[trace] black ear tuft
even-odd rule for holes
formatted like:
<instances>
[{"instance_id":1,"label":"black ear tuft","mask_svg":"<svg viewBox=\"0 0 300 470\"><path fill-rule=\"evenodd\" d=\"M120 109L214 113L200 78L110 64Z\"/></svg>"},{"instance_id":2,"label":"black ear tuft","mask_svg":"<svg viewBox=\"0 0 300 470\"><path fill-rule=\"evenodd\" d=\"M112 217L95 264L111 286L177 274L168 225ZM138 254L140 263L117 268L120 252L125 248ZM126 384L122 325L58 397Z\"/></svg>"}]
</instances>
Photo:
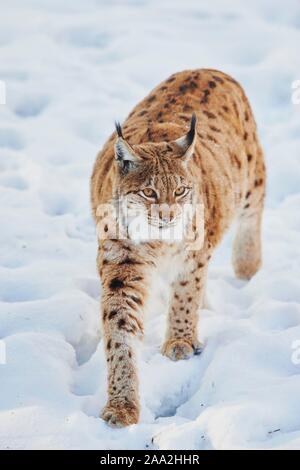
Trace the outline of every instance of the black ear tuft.
<instances>
[{"instance_id":1,"label":"black ear tuft","mask_svg":"<svg viewBox=\"0 0 300 470\"><path fill-rule=\"evenodd\" d=\"M192 115L190 128L187 134L186 135L187 142L187 146L189 146L193 143L195 135L196 125L197 120L196 115L194 112Z\"/></svg>"},{"instance_id":2,"label":"black ear tuft","mask_svg":"<svg viewBox=\"0 0 300 470\"><path fill-rule=\"evenodd\" d=\"M122 129L120 124L117 120L115 123L115 126L116 130L118 137L119 137L123 139L124 139L122 132Z\"/></svg>"}]
</instances>

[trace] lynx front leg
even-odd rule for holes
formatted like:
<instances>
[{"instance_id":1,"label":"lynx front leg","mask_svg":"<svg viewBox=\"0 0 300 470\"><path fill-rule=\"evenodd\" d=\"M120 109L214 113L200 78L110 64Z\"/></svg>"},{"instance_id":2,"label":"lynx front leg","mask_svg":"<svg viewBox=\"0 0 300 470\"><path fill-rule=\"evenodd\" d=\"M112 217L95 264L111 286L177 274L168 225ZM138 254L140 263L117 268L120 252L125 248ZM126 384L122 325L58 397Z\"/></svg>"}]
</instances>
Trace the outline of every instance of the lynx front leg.
<instances>
[{"instance_id":1,"label":"lynx front leg","mask_svg":"<svg viewBox=\"0 0 300 470\"><path fill-rule=\"evenodd\" d=\"M107 241L99 252L98 261L103 288L102 303L102 309L104 332L104 337L108 371L108 400L101 416L110 426L121 427L137 423L139 416L138 380L135 359L134 343L136 338L141 337L143 333L142 312L147 290L147 264L128 246L123 245L119 242Z\"/></svg>"},{"instance_id":2,"label":"lynx front leg","mask_svg":"<svg viewBox=\"0 0 300 470\"><path fill-rule=\"evenodd\" d=\"M190 358L194 354L200 354L202 350L202 346L197 337L198 310L202 305L204 294L206 280L207 264L207 259L204 263L203 257L194 252L190 252L177 279L172 286L173 290L168 317L168 325L166 339L162 349L162 353L174 361Z\"/></svg>"}]
</instances>

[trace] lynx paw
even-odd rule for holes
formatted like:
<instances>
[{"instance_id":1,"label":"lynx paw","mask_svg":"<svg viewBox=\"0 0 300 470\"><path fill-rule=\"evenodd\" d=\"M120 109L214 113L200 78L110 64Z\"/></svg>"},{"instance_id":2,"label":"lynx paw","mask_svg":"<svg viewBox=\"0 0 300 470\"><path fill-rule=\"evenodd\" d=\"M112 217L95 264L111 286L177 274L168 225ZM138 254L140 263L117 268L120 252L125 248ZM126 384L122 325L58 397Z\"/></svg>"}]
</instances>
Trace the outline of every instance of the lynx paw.
<instances>
[{"instance_id":1,"label":"lynx paw","mask_svg":"<svg viewBox=\"0 0 300 470\"><path fill-rule=\"evenodd\" d=\"M171 360L176 361L184 359L188 359L194 355L200 355L203 349L203 345L197 341L191 341L187 339L171 339L164 343L162 350L162 354L170 358Z\"/></svg>"},{"instance_id":2,"label":"lynx paw","mask_svg":"<svg viewBox=\"0 0 300 470\"><path fill-rule=\"evenodd\" d=\"M131 425L137 423L139 418L139 407L135 403L122 400L118 401L109 401L104 408L101 414L101 418L106 421L109 426L119 428Z\"/></svg>"},{"instance_id":3,"label":"lynx paw","mask_svg":"<svg viewBox=\"0 0 300 470\"><path fill-rule=\"evenodd\" d=\"M235 274L238 279L246 280L250 280L256 273L260 268L262 263L260 258L254 258L246 262L237 260L234 260L234 268Z\"/></svg>"}]
</instances>

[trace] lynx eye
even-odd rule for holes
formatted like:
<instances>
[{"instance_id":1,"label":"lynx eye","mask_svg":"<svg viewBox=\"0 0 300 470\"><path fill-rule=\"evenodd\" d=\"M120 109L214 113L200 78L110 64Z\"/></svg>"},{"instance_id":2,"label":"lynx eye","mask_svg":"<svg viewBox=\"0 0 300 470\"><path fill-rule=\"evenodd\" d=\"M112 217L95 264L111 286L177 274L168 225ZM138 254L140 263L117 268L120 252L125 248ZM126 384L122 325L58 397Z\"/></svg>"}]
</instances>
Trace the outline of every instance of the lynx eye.
<instances>
[{"instance_id":1,"label":"lynx eye","mask_svg":"<svg viewBox=\"0 0 300 470\"><path fill-rule=\"evenodd\" d=\"M180 186L182 187L178 187L174 192L174 195L177 197L185 195L188 191L188 188L183 186Z\"/></svg>"},{"instance_id":2,"label":"lynx eye","mask_svg":"<svg viewBox=\"0 0 300 470\"><path fill-rule=\"evenodd\" d=\"M146 188L141 191L142 195L146 197L147 198L156 199L157 197L157 193L151 188Z\"/></svg>"}]
</instances>

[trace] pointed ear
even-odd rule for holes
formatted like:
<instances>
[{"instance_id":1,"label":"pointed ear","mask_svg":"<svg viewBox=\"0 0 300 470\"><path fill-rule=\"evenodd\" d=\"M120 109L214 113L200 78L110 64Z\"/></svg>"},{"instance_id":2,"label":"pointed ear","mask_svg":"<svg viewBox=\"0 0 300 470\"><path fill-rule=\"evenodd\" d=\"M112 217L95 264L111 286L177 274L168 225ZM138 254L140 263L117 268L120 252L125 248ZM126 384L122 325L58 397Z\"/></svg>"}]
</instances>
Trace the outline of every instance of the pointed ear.
<instances>
[{"instance_id":1,"label":"pointed ear","mask_svg":"<svg viewBox=\"0 0 300 470\"><path fill-rule=\"evenodd\" d=\"M138 163L140 159L134 152L133 148L128 144L124 138L122 133L122 129L120 123L116 122L115 124L116 130L118 137L115 144L115 157L123 174L127 174L130 170L135 168Z\"/></svg>"},{"instance_id":2,"label":"pointed ear","mask_svg":"<svg viewBox=\"0 0 300 470\"><path fill-rule=\"evenodd\" d=\"M182 156L184 159L188 159L192 156L194 149L196 141L197 135L196 129L197 123L197 119L195 113L192 114L190 128L188 132L188 133L181 137L175 140L174 142L182 151Z\"/></svg>"}]
</instances>

